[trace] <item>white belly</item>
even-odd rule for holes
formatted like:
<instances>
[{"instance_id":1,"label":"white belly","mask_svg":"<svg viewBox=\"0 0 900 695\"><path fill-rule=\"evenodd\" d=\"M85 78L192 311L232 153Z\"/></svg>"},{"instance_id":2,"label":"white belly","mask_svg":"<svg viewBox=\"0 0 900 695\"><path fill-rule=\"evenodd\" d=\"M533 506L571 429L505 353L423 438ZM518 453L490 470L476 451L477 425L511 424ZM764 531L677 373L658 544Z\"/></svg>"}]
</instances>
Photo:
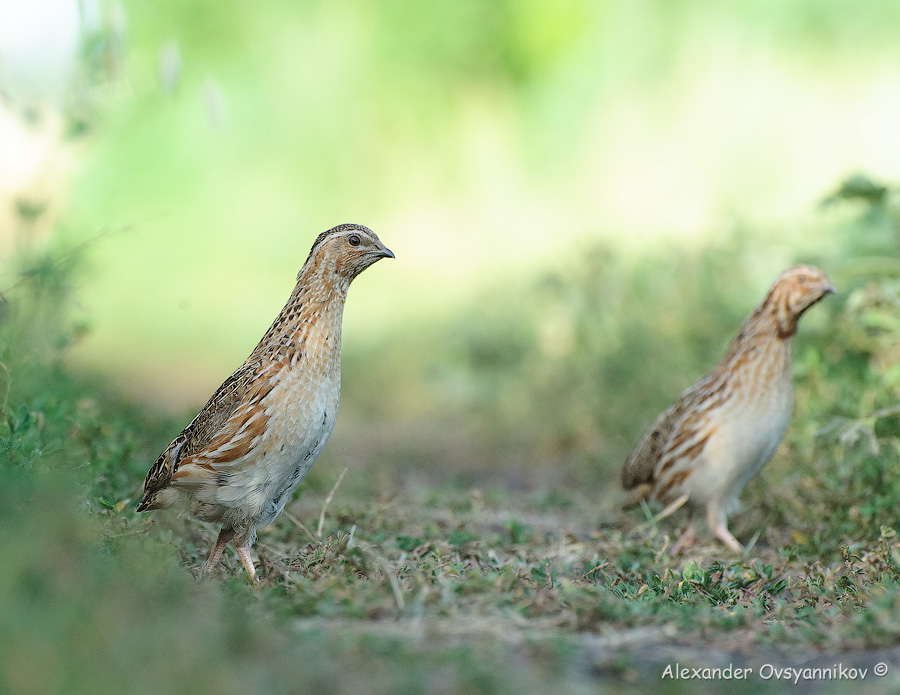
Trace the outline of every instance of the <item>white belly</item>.
<instances>
[{"instance_id":1,"label":"white belly","mask_svg":"<svg viewBox=\"0 0 900 695\"><path fill-rule=\"evenodd\" d=\"M705 503L712 499L719 499L727 511L733 511L741 490L750 479L758 474L775 453L785 433L790 420L794 396L788 379L782 388L776 388L750 399L735 400L723 409L720 425L707 443L698 461L700 470L691 479L690 499L695 503Z\"/></svg>"},{"instance_id":2,"label":"white belly","mask_svg":"<svg viewBox=\"0 0 900 695\"><path fill-rule=\"evenodd\" d=\"M296 370L295 374L278 385L266 400L267 406L265 412L268 419L265 433L242 461L230 470L227 479L222 479L215 492L216 503L232 509L225 516L242 519L242 525L267 526L282 510L296 488L312 467L325 445L335 425L339 406L339 371L335 371L335 379L319 379L315 389L304 374L304 370Z\"/></svg>"}]
</instances>

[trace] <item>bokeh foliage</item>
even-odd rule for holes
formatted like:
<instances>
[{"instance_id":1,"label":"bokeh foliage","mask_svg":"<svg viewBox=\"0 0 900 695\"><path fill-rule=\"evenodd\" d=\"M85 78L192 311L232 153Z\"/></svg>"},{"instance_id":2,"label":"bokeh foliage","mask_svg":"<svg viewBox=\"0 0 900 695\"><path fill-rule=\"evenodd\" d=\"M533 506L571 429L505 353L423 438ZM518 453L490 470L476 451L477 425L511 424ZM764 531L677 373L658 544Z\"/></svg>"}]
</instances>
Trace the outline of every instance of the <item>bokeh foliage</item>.
<instances>
[{"instance_id":1,"label":"bokeh foliage","mask_svg":"<svg viewBox=\"0 0 900 695\"><path fill-rule=\"evenodd\" d=\"M281 304L315 234L334 224L350 220L370 225L399 256L359 280L347 305L347 351L372 336L415 333L433 321L452 319L487 288L520 287L599 241L628 266L665 253L658 245L676 244L698 251L734 227L769 231L758 243L776 242L778 253L747 243L757 261L751 278L761 287L816 236L806 217L813 198L859 163L844 153L860 150L863 162L889 163L893 139L857 141L883 132L880 94L892 94L893 43L900 21L891 0L856 5L846 2L744 3L662 2L472 2L269 2L221 13L205 2L126 2L122 15L106 13L91 47L92 65L105 66L80 102L94 105L82 131L83 154L62 233L79 241L102 229L130 229L95 248L90 257L91 282L79 289L83 307L93 321L93 336L74 352L80 364L114 369L124 386L168 408L194 406L245 356Z\"/></svg>"}]
</instances>

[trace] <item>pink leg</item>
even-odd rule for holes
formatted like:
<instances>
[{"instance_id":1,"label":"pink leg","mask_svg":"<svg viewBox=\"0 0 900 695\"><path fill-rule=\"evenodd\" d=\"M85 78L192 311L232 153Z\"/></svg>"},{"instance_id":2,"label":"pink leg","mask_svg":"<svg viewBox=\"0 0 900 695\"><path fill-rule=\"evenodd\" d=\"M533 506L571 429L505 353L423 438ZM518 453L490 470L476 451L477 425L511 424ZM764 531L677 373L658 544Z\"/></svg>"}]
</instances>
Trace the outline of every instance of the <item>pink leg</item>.
<instances>
[{"instance_id":1,"label":"pink leg","mask_svg":"<svg viewBox=\"0 0 900 695\"><path fill-rule=\"evenodd\" d=\"M725 514L716 506L711 506L707 508L707 519L709 527L713 532L727 547L736 552L742 552L742 546L738 541L730 532L727 527L727 519Z\"/></svg>"},{"instance_id":2,"label":"pink leg","mask_svg":"<svg viewBox=\"0 0 900 695\"><path fill-rule=\"evenodd\" d=\"M715 535L728 547L732 550L740 553L743 549L739 541L732 535L724 524L722 524L714 529Z\"/></svg>"},{"instance_id":3,"label":"pink leg","mask_svg":"<svg viewBox=\"0 0 900 695\"><path fill-rule=\"evenodd\" d=\"M206 562L201 569L200 574L201 577L211 571L218 563L221 557L226 544L231 540L234 535L234 530L222 528L218 536L216 542Z\"/></svg>"},{"instance_id":4,"label":"pink leg","mask_svg":"<svg viewBox=\"0 0 900 695\"><path fill-rule=\"evenodd\" d=\"M237 552L244 567L248 574L251 581L255 586L258 582L254 565L250 551L250 546L248 544L237 548Z\"/></svg>"}]
</instances>

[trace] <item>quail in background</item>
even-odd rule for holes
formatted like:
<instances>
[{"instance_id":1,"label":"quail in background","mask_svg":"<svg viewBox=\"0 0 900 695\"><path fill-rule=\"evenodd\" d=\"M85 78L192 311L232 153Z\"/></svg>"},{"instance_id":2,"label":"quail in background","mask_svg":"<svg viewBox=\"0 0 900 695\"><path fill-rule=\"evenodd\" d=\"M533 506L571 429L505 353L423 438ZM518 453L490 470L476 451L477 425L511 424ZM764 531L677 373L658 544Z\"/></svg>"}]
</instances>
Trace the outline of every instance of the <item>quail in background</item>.
<instances>
[{"instance_id":1,"label":"quail in background","mask_svg":"<svg viewBox=\"0 0 900 695\"><path fill-rule=\"evenodd\" d=\"M621 478L624 489L629 492L626 508L645 500L668 506L656 517L660 520L687 502L690 516L686 530L673 548L674 553L694 540L693 509L704 507L709 528L729 549L741 550L740 544L727 528L727 517L736 509L738 497L744 485L772 458L787 429L793 405L791 342L803 313L836 289L822 271L812 266L798 266L785 271L776 281L764 300L745 321L718 366L683 393L676 402L660 416L626 460Z\"/></svg>"}]
</instances>

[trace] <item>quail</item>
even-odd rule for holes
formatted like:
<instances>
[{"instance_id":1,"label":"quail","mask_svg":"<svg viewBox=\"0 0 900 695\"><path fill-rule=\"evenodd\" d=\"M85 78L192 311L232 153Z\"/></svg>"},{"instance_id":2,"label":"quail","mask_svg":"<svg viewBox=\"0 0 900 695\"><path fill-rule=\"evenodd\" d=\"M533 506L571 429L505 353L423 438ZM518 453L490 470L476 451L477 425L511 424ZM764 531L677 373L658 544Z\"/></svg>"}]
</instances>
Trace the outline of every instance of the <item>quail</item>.
<instances>
[{"instance_id":1,"label":"quail","mask_svg":"<svg viewBox=\"0 0 900 695\"><path fill-rule=\"evenodd\" d=\"M738 497L744 485L772 458L787 429L793 405L791 342L803 313L836 289L822 270L812 266L798 266L781 273L763 301L744 322L718 366L681 394L677 401L660 415L625 461L621 482L628 495L626 507L645 501L659 503L665 507L656 518L661 519L687 503L690 516L686 530L673 547L675 553L694 540L693 508L705 508L708 527L726 546L737 551L742 546L727 528L727 517L736 509Z\"/></svg>"},{"instance_id":2,"label":"quail","mask_svg":"<svg viewBox=\"0 0 900 695\"><path fill-rule=\"evenodd\" d=\"M342 224L319 235L297 277L296 285L287 303L245 362L219 387L199 413L166 448L148 472L138 511L176 508L199 519L221 525L221 530L200 575L216 566L228 541L232 541L251 581L257 582L251 551L259 530L277 517L323 449L335 425L340 398L340 361L342 316L348 289L353 279L378 260L395 256L370 229L360 225Z\"/></svg>"}]
</instances>

